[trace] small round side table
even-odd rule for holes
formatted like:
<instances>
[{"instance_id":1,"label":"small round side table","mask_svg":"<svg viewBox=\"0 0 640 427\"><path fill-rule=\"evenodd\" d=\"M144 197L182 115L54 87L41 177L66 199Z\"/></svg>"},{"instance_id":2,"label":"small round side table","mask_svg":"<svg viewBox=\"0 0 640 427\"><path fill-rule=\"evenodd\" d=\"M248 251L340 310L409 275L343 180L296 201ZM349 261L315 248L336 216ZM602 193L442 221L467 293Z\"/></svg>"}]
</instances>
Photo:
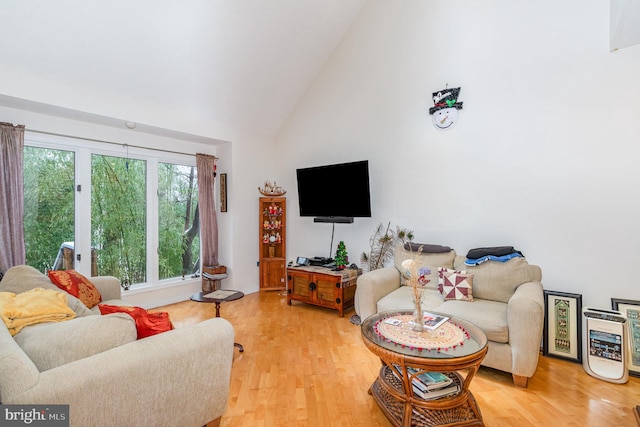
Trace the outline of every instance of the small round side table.
<instances>
[{"instance_id":1,"label":"small round side table","mask_svg":"<svg viewBox=\"0 0 640 427\"><path fill-rule=\"evenodd\" d=\"M191 300L196 302L211 303L215 303L216 317L220 317L220 306L222 302L228 302L237 300L244 297L244 293L240 291L230 290L220 290L216 291L207 291L195 293L190 297ZM242 345L234 342L234 346L238 348L240 353L245 351ZM217 292L220 296L219 297L215 296Z\"/></svg>"}]
</instances>

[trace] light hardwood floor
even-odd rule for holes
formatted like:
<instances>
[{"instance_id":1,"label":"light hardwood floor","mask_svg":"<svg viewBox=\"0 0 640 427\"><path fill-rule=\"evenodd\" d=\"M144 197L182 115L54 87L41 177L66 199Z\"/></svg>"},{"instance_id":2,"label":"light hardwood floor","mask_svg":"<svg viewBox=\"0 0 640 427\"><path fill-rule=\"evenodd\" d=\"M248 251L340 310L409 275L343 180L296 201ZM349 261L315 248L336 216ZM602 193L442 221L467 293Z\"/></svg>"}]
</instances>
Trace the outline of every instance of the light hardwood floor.
<instances>
[{"instance_id":1,"label":"light hardwood floor","mask_svg":"<svg viewBox=\"0 0 640 427\"><path fill-rule=\"evenodd\" d=\"M237 301L221 304L221 315L233 324L237 342L244 344L244 354L235 349L228 406L221 422L221 427L242 426L360 426L391 426L367 391L379 372L380 362L362 343L359 327L348 322L353 310L347 311L342 319L335 311L295 302L289 307L280 292L252 293ZM525 389L514 387L509 374L482 367L471 386L488 427L510 426L587 426L628 427L637 425L631 409L640 403L640 378L631 378L627 384L619 385L598 380L586 374L580 363L540 356L538 370ZM186 301L156 309L169 312L177 329L215 316L215 305Z\"/></svg>"}]
</instances>

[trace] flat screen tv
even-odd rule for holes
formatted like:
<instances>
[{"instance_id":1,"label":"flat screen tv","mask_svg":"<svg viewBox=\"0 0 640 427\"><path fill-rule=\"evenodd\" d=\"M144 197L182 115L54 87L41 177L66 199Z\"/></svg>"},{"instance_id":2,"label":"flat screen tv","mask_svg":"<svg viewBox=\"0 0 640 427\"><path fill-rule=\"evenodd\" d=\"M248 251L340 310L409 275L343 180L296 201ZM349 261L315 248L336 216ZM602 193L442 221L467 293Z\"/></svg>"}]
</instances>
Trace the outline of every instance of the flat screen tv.
<instances>
[{"instance_id":1,"label":"flat screen tv","mask_svg":"<svg viewBox=\"0 0 640 427\"><path fill-rule=\"evenodd\" d=\"M369 183L368 160L297 169L297 184L300 215L304 217L316 217L314 222L329 222L348 223L353 222L353 217L371 217L370 192Z\"/></svg>"}]
</instances>

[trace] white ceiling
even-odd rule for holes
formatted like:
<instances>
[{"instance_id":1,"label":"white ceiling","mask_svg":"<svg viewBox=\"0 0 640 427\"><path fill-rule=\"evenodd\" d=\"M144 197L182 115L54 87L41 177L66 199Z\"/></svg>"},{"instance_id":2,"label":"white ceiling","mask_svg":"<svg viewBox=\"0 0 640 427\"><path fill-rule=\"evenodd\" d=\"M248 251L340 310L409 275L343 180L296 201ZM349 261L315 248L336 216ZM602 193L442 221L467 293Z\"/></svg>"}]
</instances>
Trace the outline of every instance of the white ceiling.
<instances>
[{"instance_id":1,"label":"white ceiling","mask_svg":"<svg viewBox=\"0 0 640 427\"><path fill-rule=\"evenodd\" d=\"M367 0L57 0L3 0L0 9L3 18L0 27L0 71L10 69L13 75L27 76L53 87L92 88L86 92L108 94L108 99L143 99L145 103L174 111L197 111L200 116L241 128L275 135L347 31ZM611 50L640 43L640 0L611 0ZM32 108L68 116L74 110L73 100L64 105L38 104L37 96L18 102L0 90L0 104L22 107L33 101ZM91 121L91 115L101 113L80 108Z\"/></svg>"},{"instance_id":2,"label":"white ceiling","mask_svg":"<svg viewBox=\"0 0 640 427\"><path fill-rule=\"evenodd\" d=\"M46 0L12 1L4 0L0 8L3 18L0 27L0 65L61 87L98 88L103 93L128 99L143 99L149 104L193 111L217 121L268 134L275 134L338 44L367 0L108 0Z\"/></svg>"}]
</instances>

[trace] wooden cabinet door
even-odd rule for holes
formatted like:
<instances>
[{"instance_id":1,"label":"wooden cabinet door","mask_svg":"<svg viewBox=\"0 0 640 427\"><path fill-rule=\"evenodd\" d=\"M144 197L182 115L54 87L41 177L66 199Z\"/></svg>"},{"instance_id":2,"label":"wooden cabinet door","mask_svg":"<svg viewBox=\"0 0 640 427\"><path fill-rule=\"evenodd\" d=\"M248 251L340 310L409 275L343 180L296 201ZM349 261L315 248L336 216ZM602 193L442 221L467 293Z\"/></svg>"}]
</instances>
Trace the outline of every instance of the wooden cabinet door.
<instances>
[{"instance_id":1,"label":"wooden cabinet door","mask_svg":"<svg viewBox=\"0 0 640 427\"><path fill-rule=\"evenodd\" d=\"M316 302L324 306L333 307L336 305L336 292L340 285L340 277L321 275L315 275L316 291L315 298Z\"/></svg>"},{"instance_id":2,"label":"wooden cabinet door","mask_svg":"<svg viewBox=\"0 0 640 427\"><path fill-rule=\"evenodd\" d=\"M312 294L311 285L313 276L305 272L299 272L288 270L289 290L289 295L300 299L311 301Z\"/></svg>"},{"instance_id":3,"label":"wooden cabinet door","mask_svg":"<svg viewBox=\"0 0 640 427\"><path fill-rule=\"evenodd\" d=\"M261 289L284 289L285 271L285 265L284 261L279 259L273 260L263 259L261 263Z\"/></svg>"}]
</instances>

